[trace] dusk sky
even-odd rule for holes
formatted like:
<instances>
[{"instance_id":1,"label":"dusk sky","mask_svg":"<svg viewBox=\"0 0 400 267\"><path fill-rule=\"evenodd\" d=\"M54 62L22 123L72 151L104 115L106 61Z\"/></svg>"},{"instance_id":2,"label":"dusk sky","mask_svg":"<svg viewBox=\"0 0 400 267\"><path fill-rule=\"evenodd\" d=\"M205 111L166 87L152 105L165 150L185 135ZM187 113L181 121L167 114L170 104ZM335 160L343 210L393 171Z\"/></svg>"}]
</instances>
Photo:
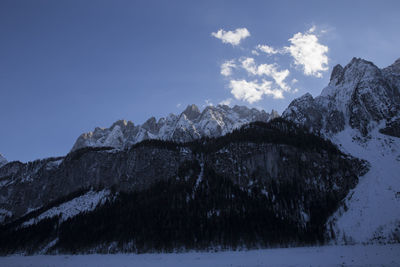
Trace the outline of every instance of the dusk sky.
<instances>
[{"instance_id":1,"label":"dusk sky","mask_svg":"<svg viewBox=\"0 0 400 267\"><path fill-rule=\"evenodd\" d=\"M9 160L28 161L46 157L66 155L79 135L92 130L97 126L108 127L117 119L127 119L139 125L152 116L159 118L172 113L181 113L188 104L195 104L202 108L206 105L223 103L231 105L245 105L269 111L274 109L281 113L293 99L307 93L317 96L328 83L331 70L337 64L345 65L355 56L374 62L379 67L386 67L400 57L400 1L148 1L30 1L0 0L0 152Z\"/></svg>"}]
</instances>

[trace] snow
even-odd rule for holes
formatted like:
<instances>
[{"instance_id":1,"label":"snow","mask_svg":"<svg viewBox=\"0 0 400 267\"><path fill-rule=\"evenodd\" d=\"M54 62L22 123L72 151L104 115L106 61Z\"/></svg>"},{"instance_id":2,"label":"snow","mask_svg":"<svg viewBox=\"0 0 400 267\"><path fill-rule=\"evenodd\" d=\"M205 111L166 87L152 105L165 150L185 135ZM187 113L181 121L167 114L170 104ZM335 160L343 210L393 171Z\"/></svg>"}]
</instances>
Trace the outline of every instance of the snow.
<instances>
[{"instance_id":1,"label":"snow","mask_svg":"<svg viewBox=\"0 0 400 267\"><path fill-rule=\"evenodd\" d=\"M396 226L400 225L400 199L396 196L400 190L400 139L380 134L377 127L370 133L371 137L367 139L363 139L358 135L356 131L348 127L343 131L333 137L332 141L341 146L341 149L356 157L367 160L371 165L369 172L360 178L358 185L349 193L345 203L348 209L344 214L342 209L337 212L331 219L336 222L335 227L336 236L341 239L345 235L348 240L356 242L371 242L377 239L381 241L390 241L392 233L395 231Z\"/></svg>"},{"instance_id":2,"label":"snow","mask_svg":"<svg viewBox=\"0 0 400 267\"><path fill-rule=\"evenodd\" d=\"M50 209L44 212L37 217L23 223L22 226L25 227L33 224L37 222L46 218L50 218L61 215L61 222L66 220L69 218L73 217L82 212L94 210L99 203L103 203L107 198L110 194L110 190L103 190L98 192L93 191L89 191L89 192L83 195L73 199L58 206Z\"/></svg>"},{"instance_id":3,"label":"snow","mask_svg":"<svg viewBox=\"0 0 400 267\"><path fill-rule=\"evenodd\" d=\"M271 266L286 267L309 267L324 266L329 267L340 266L365 267L382 266L391 267L400 266L400 245L396 245L344 246L306 247L256 250L244 251L210 252L170 253L140 254L115 254L101 255L97 254L85 255L47 255L27 256L15 255L4 257L0 257L0 266L5 267L22 267L26 266L37 267L81 267L85 266L108 267L122 267L129 266L152 267L202 267L206 266L217 267L267 267Z\"/></svg>"},{"instance_id":4,"label":"snow","mask_svg":"<svg viewBox=\"0 0 400 267\"><path fill-rule=\"evenodd\" d=\"M201 168L198 178L197 177L196 181L192 194L192 199L194 199L195 192L196 192L199 186L203 179L204 171L204 165L203 160L201 164L200 163Z\"/></svg>"}]
</instances>

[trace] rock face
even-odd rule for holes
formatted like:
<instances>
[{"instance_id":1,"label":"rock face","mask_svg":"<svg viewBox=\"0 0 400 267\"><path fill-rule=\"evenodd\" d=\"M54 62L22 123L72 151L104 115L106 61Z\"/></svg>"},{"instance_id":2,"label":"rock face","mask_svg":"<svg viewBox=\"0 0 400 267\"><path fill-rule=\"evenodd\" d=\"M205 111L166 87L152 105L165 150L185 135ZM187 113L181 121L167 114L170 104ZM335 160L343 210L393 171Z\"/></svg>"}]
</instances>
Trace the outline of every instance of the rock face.
<instances>
[{"instance_id":1,"label":"rock face","mask_svg":"<svg viewBox=\"0 0 400 267\"><path fill-rule=\"evenodd\" d=\"M328 134L334 134L343 130L347 124L352 128L358 130L364 137L381 122L388 123L399 115L400 111L400 93L399 89L400 75L399 59L392 65L384 69L380 69L371 62L357 58L353 58L349 64L344 67L337 65L333 69L329 85L323 89L321 95L314 99L309 93L298 99L294 100L283 113L282 116L287 119L306 126L312 130Z\"/></svg>"},{"instance_id":2,"label":"rock face","mask_svg":"<svg viewBox=\"0 0 400 267\"><path fill-rule=\"evenodd\" d=\"M361 182L351 191L341 207L329 221L331 237L340 243L347 242L363 243L376 242L399 242L400 238L398 231L400 224L400 203L397 196L400 191L400 183L398 177L400 170L400 119L400 58L387 68L380 69L372 63L362 59L353 58L349 64L344 67L337 65L333 69L329 85L323 89L321 95L313 98L309 93L293 101L283 113L282 117L306 127L313 132L319 132L339 146L341 150L354 156L368 161L371 166L370 171L360 178Z\"/></svg>"},{"instance_id":3,"label":"rock face","mask_svg":"<svg viewBox=\"0 0 400 267\"><path fill-rule=\"evenodd\" d=\"M218 137L234 130L247 123L255 121L261 121L266 122L274 118L279 116L277 112L272 110L271 114L255 109L250 109L244 106L235 106L231 108L225 105L211 106L207 106L201 113L196 105L190 105L179 115L171 114L165 118L157 120L153 117L147 120L144 124L135 126L131 121L127 121L121 120L116 122L109 128L97 128L92 132L82 134L77 140L72 149L72 151L85 147L96 147L107 146L122 149L144 140L149 139L169 140L177 142L184 142L191 141L205 136L212 137Z\"/></svg>"}]
</instances>

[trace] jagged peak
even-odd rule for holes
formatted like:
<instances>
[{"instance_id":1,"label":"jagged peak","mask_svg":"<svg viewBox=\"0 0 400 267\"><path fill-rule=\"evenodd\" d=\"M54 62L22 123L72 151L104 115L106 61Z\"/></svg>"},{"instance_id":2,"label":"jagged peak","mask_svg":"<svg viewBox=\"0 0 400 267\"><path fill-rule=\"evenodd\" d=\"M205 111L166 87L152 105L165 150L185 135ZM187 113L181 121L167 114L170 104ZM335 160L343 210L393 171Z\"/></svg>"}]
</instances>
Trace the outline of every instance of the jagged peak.
<instances>
[{"instance_id":1,"label":"jagged peak","mask_svg":"<svg viewBox=\"0 0 400 267\"><path fill-rule=\"evenodd\" d=\"M373 62L365 60L366 59L358 58L354 57L344 68L343 71L343 75L361 74L365 76L368 72L366 71L373 72L379 72L380 70Z\"/></svg>"},{"instance_id":2,"label":"jagged peak","mask_svg":"<svg viewBox=\"0 0 400 267\"><path fill-rule=\"evenodd\" d=\"M281 116L280 115L277 110L272 109L270 115L271 115L271 119L277 118Z\"/></svg>"},{"instance_id":3,"label":"jagged peak","mask_svg":"<svg viewBox=\"0 0 400 267\"><path fill-rule=\"evenodd\" d=\"M397 75L400 75L400 58L398 58L394 63L383 69L384 71L388 71Z\"/></svg>"},{"instance_id":4,"label":"jagged peak","mask_svg":"<svg viewBox=\"0 0 400 267\"><path fill-rule=\"evenodd\" d=\"M298 98L298 100L312 100L314 99L312 95L311 94L307 92L308 93L306 93Z\"/></svg>"},{"instance_id":5,"label":"jagged peak","mask_svg":"<svg viewBox=\"0 0 400 267\"><path fill-rule=\"evenodd\" d=\"M372 62L361 58L353 57L349 64L347 65L362 64L366 64L374 66L376 65Z\"/></svg>"},{"instance_id":6,"label":"jagged peak","mask_svg":"<svg viewBox=\"0 0 400 267\"><path fill-rule=\"evenodd\" d=\"M343 74L343 70L344 68L339 64L337 64L333 69L331 74L330 81L334 80L335 79L340 80L340 78Z\"/></svg>"},{"instance_id":7,"label":"jagged peak","mask_svg":"<svg viewBox=\"0 0 400 267\"><path fill-rule=\"evenodd\" d=\"M121 128L125 128L128 124L129 123L125 120L116 120L118 121L114 122L110 128L113 129L115 126L119 126Z\"/></svg>"},{"instance_id":8,"label":"jagged peak","mask_svg":"<svg viewBox=\"0 0 400 267\"><path fill-rule=\"evenodd\" d=\"M201 113L198 107L194 104L190 105L188 105L186 109L183 112L189 120L193 120L197 118L201 115Z\"/></svg>"}]
</instances>

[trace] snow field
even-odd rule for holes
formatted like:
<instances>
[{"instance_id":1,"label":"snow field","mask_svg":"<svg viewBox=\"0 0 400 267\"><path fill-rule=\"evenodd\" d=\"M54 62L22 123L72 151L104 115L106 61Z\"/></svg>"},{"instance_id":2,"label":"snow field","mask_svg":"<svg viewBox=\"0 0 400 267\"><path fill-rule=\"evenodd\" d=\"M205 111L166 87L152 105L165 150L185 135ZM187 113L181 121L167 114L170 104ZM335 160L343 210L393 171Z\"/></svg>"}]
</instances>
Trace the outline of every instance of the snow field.
<instances>
[{"instance_id":1,"label":"snow field","mask_svg":"<svg viewBox=\"0 0 400 267\"><path fill-rule=\"evenodd\" d=\"M35 267L88 267L92 266L101 267L125 267L129 266L148 267L228 267L273 267L313 267L320 266L328 267L339 266L356 267L360 266L367 267L380 266L391 267L400 266L400 244L394 245L373 245L311 247L269 249L245 251L211 252L170 253L142 254L115 254L101 255L97 254L87 255L60 255L52 256L48 255L26 256L15 255L4 257L0 257L0 266L5 267L22 267L26 266Z\"/></svg>"}]
</instances>

